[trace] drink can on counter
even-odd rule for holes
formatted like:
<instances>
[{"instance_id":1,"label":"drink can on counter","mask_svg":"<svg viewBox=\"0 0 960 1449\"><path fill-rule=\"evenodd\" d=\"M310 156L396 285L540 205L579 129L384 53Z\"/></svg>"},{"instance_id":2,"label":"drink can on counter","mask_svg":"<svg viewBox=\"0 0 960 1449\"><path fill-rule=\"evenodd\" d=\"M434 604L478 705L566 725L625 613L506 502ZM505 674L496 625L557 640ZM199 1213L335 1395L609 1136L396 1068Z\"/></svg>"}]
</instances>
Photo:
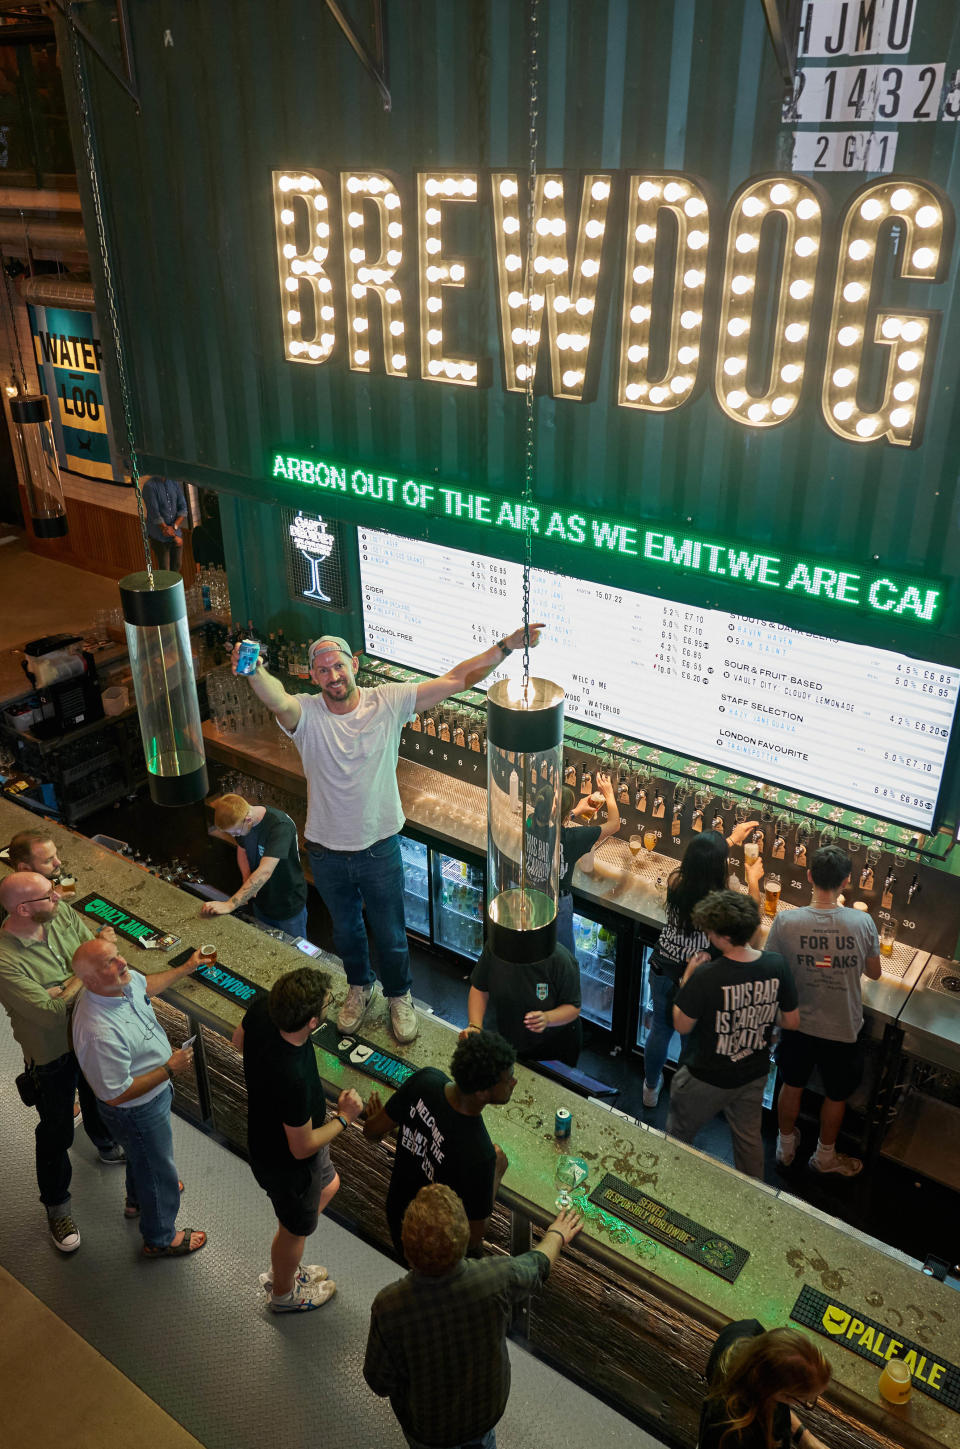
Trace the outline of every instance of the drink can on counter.
<instances>
[{"instance_id":1,"label":"drink can on counter","mask_svg":"<svg viewBox=\"0 0 960 1449\"><path fill-rule=\"evenodd\" d=\"M571 1113L567 1109L557 1108L555 1116L555 1136L559 1139L569 1139L571 1135L572 1125Z\"/></svg>"},{"instance_id":2,"label":"drink can on counter","mask_svg":"<svg viewBox=\"0 0 960 1449\"><path fill-rule=\"evenodd\" d=\"M255 672L260 650L260 645L258 641L251 639L243 639L240 643L237 662L237 675L251 675Z\"/></svg>"}]
</instances>

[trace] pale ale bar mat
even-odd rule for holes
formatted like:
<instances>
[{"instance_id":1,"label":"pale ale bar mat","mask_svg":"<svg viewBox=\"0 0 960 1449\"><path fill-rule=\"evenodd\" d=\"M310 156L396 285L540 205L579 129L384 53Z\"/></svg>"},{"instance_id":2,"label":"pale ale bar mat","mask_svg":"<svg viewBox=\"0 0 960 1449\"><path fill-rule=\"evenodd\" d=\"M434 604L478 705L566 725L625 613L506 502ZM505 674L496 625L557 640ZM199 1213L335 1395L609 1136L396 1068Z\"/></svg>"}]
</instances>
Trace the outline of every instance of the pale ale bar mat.
<instances>
[{"instance_id":1,"label":"pale ale bar mat","mask_svg":"<svg viewBox=\"0 0 960 1449\"><path fill-rule=\"evenodd\" d=\"M810 1286L805 1284L790 1314L791 1320L839 1344L863 1359L875 1363L879 1374L888 1360L894 1356L905 1362L910 1370L914 1388L956 1412L960 1412L960 1368L938 1355L932 1345L923 1345L905 1335L899 1327L892 1328ZM935 1319L926 1324L931 1338L935 1337ZM888 1305L887 1311L903 1321L902 1313Z\"/></svg>"}]
</instances>

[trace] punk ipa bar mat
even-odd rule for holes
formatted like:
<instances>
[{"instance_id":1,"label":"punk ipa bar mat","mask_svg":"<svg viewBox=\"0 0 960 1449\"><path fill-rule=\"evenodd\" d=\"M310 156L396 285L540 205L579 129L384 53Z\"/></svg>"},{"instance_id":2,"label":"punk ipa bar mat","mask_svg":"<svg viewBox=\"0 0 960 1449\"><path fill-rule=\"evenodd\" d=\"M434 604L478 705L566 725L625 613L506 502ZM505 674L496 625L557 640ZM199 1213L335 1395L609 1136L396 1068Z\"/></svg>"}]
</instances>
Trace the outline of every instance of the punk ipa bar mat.
<instances>
[{"instance_id":1,"label":"punk ipa bar mat","mask_svg":"<svg viewBox=\"0 0 960 1449\"><path fill-rule=\"evenodd\" d=\"M636 1189L612 1174L606 1174L590 1195L590 1202L629 1225L730 1282L734 1282L750 1256L748 1251Z\"/></svg>"},{"instance_id":2,"label":"punk ipa bar mat","mask_svg":"<svg viewBox=\"0 0 960 1449\"><path fill-rule=\"evenodd\" d=\"M328 1021L321 1024L311 1037L314 1045L348 1065L386 1085L397 1088L411 1076L416 1068L361 1038L341 1033L334 1023Z\"/></svg>"},{"instance_id":3,"label":"punk ipa bar mat","mask_svg":"<svg viewBox=\"0 0 960 1449\"><path fill-rule=\"evenodd\" d=\"M876 1365L879 1372L890 1358L897 1356L909 1367L914 1387L955 1412L960 1412L960 1368L935 1354L932 1350L822 1292L805 1284L789 1315L795 1322L839 1344L858 1356Z\"/></svg>"}]
</instances>

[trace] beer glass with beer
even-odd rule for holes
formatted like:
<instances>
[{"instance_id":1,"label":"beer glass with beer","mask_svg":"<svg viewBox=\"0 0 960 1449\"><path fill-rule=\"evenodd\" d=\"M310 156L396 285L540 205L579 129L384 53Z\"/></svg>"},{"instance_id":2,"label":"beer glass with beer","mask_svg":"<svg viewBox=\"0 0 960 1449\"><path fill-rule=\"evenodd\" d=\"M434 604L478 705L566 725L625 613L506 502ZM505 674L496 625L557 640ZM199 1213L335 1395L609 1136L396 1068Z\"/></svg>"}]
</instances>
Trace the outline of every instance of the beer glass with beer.
<instances>
[{"instance_id":1,"label":"beer glass with beer","mask_svg":"<svg viewBox=\"0 0 960 1449\"><path fill-rule=\"evenodd\" d=\"M643 849L644 843L643 837L639 834L634 834L629 837L628 846L633 860L636 862L639 858Z\"/></svg>"},{"instance_id":2,"label":"beer glass with beer","mask_svg":"<svg viewBox=\"0 0 960 1449\"><path fill-rule=\"evenodd\" d=\"M213 944L201 945L200 952L202 960L202 964L209 966L216 964L218 958L217 947Z\"/></svg>"},{"instance_id":3,"label":"beer glass with beer","mask_svg":"<svg viewBox=\"0 0 960 1449\"><path fill-rule=\"evenodd\" d=\"M781 889L781 882L778 876L768 875L764 882L764 906L765 914L771 917L776 915L779 904Z\"/></svg>"},{"instance_id":4,"label":"beer glass with beer","mask_svg":"<svg viewBox=\"0 0 960 1449\"><path fill-rule=\"evenodd\" d=\"M897 934L897 922L889 919L881 924L879 935L880 941L880 952L882 956L889 957L893 955L893 949Z\"/></svg>"},{"instance_id":5,"label":"beer glass with beer","mask_svg":"<svg viewBox=\"0 0 960 1449\"><path fill-rule=\"evenodd\" d=\"M885 1365L878 1383L879 1392L889 1403L900 1404L904 1403L909 1399L912 1389L912 1379L908 1365L900 1358L891 1358Z\"/></svg>"}]
</instances>

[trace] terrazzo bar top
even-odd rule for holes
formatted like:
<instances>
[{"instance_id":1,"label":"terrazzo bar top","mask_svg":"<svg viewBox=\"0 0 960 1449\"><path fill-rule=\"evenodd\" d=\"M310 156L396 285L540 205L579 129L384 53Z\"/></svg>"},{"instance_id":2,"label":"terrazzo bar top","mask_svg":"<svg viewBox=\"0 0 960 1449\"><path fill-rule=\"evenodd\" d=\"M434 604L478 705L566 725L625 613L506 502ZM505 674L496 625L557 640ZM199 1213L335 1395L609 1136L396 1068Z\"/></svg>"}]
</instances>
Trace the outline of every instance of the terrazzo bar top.
<instances>
[{"instance_id":1,"label":"terrazzo bar top","mask_svg":"<svg viewBox=\"0 0 960 1449\"><path fill-rule=\"evenodd\" d=\"M491 1136L502 1145L510 1164L504 1182L504 1198L545 1224L555 1213L557 1157L562 1150L582 1157L590 1169L584 1192L589 1195L606 1172L708 1230L714 1256L732 1244L750 1255L734 1283L586 1203L586 1233L623 1262L624 1270L669 1300L684 1296L688 1313L706 1309L706 1319L756 1316L767 1325L786 1323L802 1287L809 1285L838 1305L835 1320L863 1337L868 1317L883 1326L887 1345L892 1333L919 1343L927 1372L936 1362L960 1363L960 1316L956 1294L898 1257L768 1188L744 1178L715 1161L586 1101L523 1067L511 1103L485 1112ZM148 922L182 936L183 947L215 942L222 965L267 988L283 972L306 964L304 955L229 916L200 920L200 901L64 828L50 823L50 833L77 881L77 900L94 890ZM882 1361L864 1361L830 1338L816 1337L831 1362L837 1384L857 1397L845 1407L897 1440L925 1435L932 1441L960 1449L960 1415L915 1389L908 1405L893 1410L883 1404L876 1388ZM415 1066L448 1066L457 1038L448 1026L423 1017L420 1038L407 1049L395 1045L381 1010L363 1023L363 1037ZM175 1004L215 1023L229 1036L243 1010L187 977L168 995ZM368 1077L320 1051L321 1073L333 1091L354 1085L366 1100L375 1083ZM0 799L0 841L40 822L33 814ZM144 973L165 968L167 957L128 946L123 953ZM553 1130L555 1109L561 1106L572 1112L573 1126L569 1144L559 1148ZM347 987L338 963L325 956L314 963L333 970L338 1000Z\"/></svg>"}]
</instances>

